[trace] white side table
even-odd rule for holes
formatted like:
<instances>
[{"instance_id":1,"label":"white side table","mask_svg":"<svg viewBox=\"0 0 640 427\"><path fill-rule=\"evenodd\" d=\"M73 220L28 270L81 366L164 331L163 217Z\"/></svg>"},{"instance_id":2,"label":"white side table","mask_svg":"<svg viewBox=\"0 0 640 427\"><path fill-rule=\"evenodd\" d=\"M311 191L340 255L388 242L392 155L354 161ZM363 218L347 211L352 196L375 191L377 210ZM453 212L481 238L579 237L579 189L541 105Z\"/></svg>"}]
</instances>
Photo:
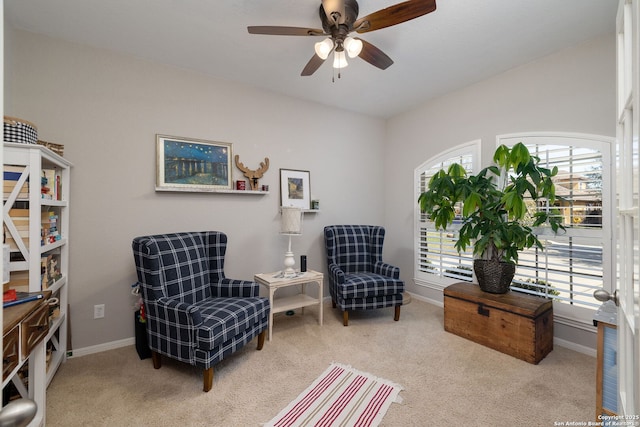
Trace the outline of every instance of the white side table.
<instances>
[{"instance_id":1,"label":"white side table","mask_svg":"<svg viewBox=\"0 0 640 427\"><path fill-rule=\"evenodd\" d=\"M268 338L270 342L272 337L273 317L274 313L284 312L298 308L302 308L304 314L304 307L314 305L318 305L319 309L319 324L323 325L323 274L309 269L308 271L301 273L292 278L287 278L279 277L279 272L255 274L254 281L266 287L269 291L269 299L271 308L269 316L269 334ZM275 290L294 285L302 285L301 293L291 296L275 299ZM305 285L308 283L316 283L318 286L318 298L314 298L305 294Z\"/></svg>"}]
</instances>

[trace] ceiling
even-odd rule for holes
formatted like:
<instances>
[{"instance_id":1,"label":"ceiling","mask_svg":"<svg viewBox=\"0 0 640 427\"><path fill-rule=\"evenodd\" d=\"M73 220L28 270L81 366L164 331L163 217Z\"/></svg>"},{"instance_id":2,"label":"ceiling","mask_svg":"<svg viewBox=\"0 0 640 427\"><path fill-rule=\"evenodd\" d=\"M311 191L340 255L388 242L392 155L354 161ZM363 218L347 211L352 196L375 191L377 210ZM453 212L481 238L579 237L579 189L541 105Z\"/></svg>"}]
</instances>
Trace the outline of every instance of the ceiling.
<instances>
[{"instance_id":1,"label":"ceiling","mask_svg":"<svg viewBox=\"0 0 640 427\"><path fill-rule=\"evenodd\" d=\"M311 77L301 77L300 72L312 56L314 44L320 37L270 36L248 34L246 27L254 25L276 25L321 28L318 11L321 0L5 0L5 25L73 42L111 50L200 72L223 79L239 82L289 96L378 117L389 117L410 109L432 98L474 83L551 53L615 31L616 0L437 0L437 11L403 24L359 35L383 51L396 62L384 72L358 58L350 60L339 79L328 61ZM399 2L401 0L359 0L361 17Z\"/></svg>"}]
</instances>

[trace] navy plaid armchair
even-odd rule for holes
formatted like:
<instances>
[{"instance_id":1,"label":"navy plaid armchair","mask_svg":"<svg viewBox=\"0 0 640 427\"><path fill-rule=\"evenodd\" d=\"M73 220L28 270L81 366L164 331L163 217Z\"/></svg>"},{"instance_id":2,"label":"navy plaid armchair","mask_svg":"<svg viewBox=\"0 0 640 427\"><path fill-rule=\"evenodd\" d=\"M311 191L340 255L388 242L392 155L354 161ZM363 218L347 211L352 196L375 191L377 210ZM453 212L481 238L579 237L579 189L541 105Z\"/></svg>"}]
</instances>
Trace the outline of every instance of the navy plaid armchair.
<instances>
[{"instance_id":1,"label":"navy plaid armchair","mask_svg":"<svg viewBox=\"0 0 640 427\"><path fill-rule=\"evenodd\" d=\"M359 225L333 225L324 227L325 246L327 255L329 282L329 286L333 307L339 307L343 312L343 325L348 327L348 311L381 308L395 306L394 320L398 322L400 315L400 308L403 302L404 282L399 279L399 268L390 265L382 261L382 252L385 233L385 229L379 226Z\"/></svg>"},{"instance_id":2,"label":"navy plaid armchair","mask_svg":"<svg viewBox=\"0 0 640 427\"><path fill-rule=\"evenodd\" d=\"M267 298L259 297L259 285L253 282L226 278L224 272L224 257L226 252L227 236L221 232L210 231L206 232L192 232L136 237L132 244L138 279L141 286L147 321L147 335L154 367L158 370L161 366L160 354L204 369L204 392L210 391L213 381L213 366L258 336L258 350L262 349L268 324L270 306Z\"/></svg>"}]
</instances>

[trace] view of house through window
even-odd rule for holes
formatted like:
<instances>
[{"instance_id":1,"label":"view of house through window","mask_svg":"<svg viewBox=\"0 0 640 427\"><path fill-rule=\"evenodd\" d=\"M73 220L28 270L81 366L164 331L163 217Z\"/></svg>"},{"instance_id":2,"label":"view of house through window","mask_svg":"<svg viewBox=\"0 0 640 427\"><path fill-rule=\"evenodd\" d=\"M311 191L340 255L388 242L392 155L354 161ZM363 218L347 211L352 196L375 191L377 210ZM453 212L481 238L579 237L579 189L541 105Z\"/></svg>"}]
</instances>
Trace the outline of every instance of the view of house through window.
<instances>
[{"instance_id":1,"label":"view of house through window","mask_svg":"<svg viewBox=\"0 0 640 427\"><path fill-rule=\"evenodd\" d=\"M604 171L603 155L607 152L594 147L580 146L580 138L570 142L575 145L557 145L543 142L545 138L525 142L532 154L541 158L541 164L550 169L557 167L559 171L554 180L557 198L555 206L551 207L544 203L536 205L531 201L530 208L532 213L537 210L554 208L558 210L563 220L566 230L554 236L548 229L542 229L539 237L545 248L544 252L534 247L526 251L520 257L519 264L514 282L527 288L526 291L534 294L550 296L558 302L590 308L596 308L601 304L593 298L593 291L602 287L605 275L604 250L610 250L610 245L604 240L610 236L603 233L603 220L610 228L609 220L610 216L603 216L603 189L608 188L609 184L603 182L604 173L610 174L610 170Z\"/></svg>"},{"instance_id":2,"label":"view of house through window","mask_svg":"<svg viewBox=\"0 0 640 427\"><path fill-rule=\"evenodd\" d=\"M555 209L562 216L565 229L556 235L548 228L539 228L538 235L545 249L532 248L521 253L512 288L527 293L553 298L560 312L573 312L571 308L592 309L601 304L592 297L594 290L603 287L604 281L611 279L611 195L610 144L597 138L581 135L522 134L499 137L497 143L509 146L522 141L532 153L541 159L541 166L551 169L556 166L559 172L554 179L557 198L554 206L532 200L528 203L530 218L538 210ZM456 236L455 229L439 232L426 217L418 212L417 237L416 283L423 281L444 286L463 280L472 281L472 252L458 254L454 247ZM453 150L424 164L416 170L418 194L425 189L431 176L441 168L445 169L453 162L462 163L468 172L479 169L479 159L470 153L469 146L465 145L460 152ZM563 310L561 306L568 306L569 310Z\"/></svg>"}]
</instances>

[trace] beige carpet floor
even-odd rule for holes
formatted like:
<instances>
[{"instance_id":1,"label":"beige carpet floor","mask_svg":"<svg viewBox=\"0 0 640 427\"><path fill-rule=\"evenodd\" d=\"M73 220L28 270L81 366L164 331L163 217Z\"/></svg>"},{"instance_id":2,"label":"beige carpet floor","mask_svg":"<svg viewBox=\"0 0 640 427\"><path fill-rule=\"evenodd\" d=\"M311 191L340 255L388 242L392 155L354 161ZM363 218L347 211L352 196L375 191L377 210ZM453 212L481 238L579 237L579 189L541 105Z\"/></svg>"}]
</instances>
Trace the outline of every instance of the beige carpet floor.
<instances>
[{"instance_id":1,"label":"beige carpet floor","mask_svg":"<svg viewBox=\"0 0 640 427\"><path fill-rule=\"evenodd\" d=\"M532 365L443 331L443 308L415 300L403 307L400 322L393 322L393 308L351 314L349 327L343 327L341 313L325 302L323 327L318 326L316 308L307 308L303 316L298 310L293 316L277 315L274 322L274 336L259 353L255 348L256 341L216 366L213 389L208 393L202 392L202 373L197 369L164 358L161 370L154 370L150 359L140 360L133 346L70 359L60 368L47 390L47 426L257 426L271 419L303 390L334 361L398 383L404 387L401 404L392 404L383 421L382 426L552 426L557 422L593 422L595 407L595 358L557 346L539 365Z\"/></svg>"}]
</instances>

